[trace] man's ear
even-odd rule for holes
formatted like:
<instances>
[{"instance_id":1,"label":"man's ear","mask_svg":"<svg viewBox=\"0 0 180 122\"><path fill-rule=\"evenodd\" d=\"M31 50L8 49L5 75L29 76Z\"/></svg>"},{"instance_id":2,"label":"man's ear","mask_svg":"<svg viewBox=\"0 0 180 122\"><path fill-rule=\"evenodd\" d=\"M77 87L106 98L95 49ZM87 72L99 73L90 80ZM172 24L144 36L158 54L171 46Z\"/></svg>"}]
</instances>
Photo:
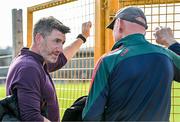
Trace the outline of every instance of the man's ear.
<instances>
[{"instance_id":1,"label":"man's ear","mask_svg":"<svg viewBox=\"0 0 180 122\"><path fill-rule=\"evenodd\" d=\"M121 34L124 26L124 21L120 19L119 18L118 25L119 31Z\"/></svg>"},{"instance_id":2,"label":"man's ear","mask_svg":"<svg viewBox=\"0 0 180 122\"><path fill-rule=\"evenodd\" d=\"M43 36L39 33L38 32L35 36L35 40L34 40L37 45L38 43L38 45L42 42Z\"/></svg>"},{"instance_id":3,"label":"man's ear","mask_svg":"<svg viewBox=\"0 0 180 122\"><path fill-rule=\"evenodd\" d=\"M117 27L120 28L120 20L121 19L117 18L116 23Z\"/></svg>"}]
</instances>

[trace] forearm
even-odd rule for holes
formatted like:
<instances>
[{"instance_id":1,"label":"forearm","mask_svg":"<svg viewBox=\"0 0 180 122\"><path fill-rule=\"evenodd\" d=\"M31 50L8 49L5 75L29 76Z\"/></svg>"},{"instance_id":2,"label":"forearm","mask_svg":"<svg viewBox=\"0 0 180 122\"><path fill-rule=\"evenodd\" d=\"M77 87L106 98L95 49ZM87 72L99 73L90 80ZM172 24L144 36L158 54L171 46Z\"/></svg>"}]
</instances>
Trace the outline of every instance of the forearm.
<instances>
[{"instance_id":1,"label":"forearm","mask_svg":"<svg viewBox=\"0 0 180 122\"><path fill-rule=\"evenodd\" d=\"M73 43L66 47L65 46L64 52L63 52L65 56L67 59L68 60L70 60L75 54L79 49L82 44L83 44L83 39L82 41L79 37L78 39L76 39Z\"/></svg>"},{"instance_id":2,"label":"forearm","mask_svg":"<svg viewBox=\"0 0 180 122\"><path fill-rule=\"evenodd\" d=\"M92 25L90 21L88 22L86 22L82 24L82 33L79 35L78 36L76 40L71 44L65 48L63 52L65 56L67 59L67 61L72 58L79 49L82 44L86 42L86 40L89 36L90 35L90 31L91 25Z\"/></svg>"}]
</instances>

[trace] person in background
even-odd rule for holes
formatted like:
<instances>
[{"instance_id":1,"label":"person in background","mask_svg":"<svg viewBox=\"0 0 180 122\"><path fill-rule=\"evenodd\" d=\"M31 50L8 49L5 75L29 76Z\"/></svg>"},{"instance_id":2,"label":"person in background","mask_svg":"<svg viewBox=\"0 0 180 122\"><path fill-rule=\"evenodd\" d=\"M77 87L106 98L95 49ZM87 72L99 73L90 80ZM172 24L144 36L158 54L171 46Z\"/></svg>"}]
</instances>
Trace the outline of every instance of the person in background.
<instances>
[{"instance_id":1,"label":"person in background","mask_svg":"<svg viewBox=\"0 0 180 122\"><path fill-rule=\"evenodd\" d=\"M174 38L171 28L167 27L164 27L160 26L156 28L155 31L154 35L157 43L163 45L177 54L180 55L180 43L177 42Z\"/></svg>"},{"instance_id":2,"label":"person in background","mask_svg":"<svg viewBox=\"0 0 180 122\"><path fill-rule=\"evenodd\" d=\"M83 111L82 117L84 121L169 121L171 101L171 86L173 80L180 82L180 57L173 52L160 46L151 44L147 41L145 37L146 29L148 28L146 18L143 12L140 8L136 7L127 7L120 10L116 13L115 17L111 23L106 27L113 31L115 43L110 52L102 56L99 60L93 72L93 74L89 93L85 107Z\"/></svg>"},{"instance_id":3,"label":"person in background","mask_svg":"<svg viewBox=\"0 0 180 122\"><path fill-rule=\"evenodd\" d=\"M9 68L6 81L6 94L9 95L16 91L17 91L18 105L20 113L20 120L25 121L42 121L46 122L51 121L60 121L60 116L58 102L55 87L53 82L49 74L49 73L57 70L64 66L68 60L70 60L79 49L82 44L85 43L90 34L91 22L86 22L82 24L82 33L78 35L76 40L70 45L63 49L63 45L67 39L65 34L70 32L70 28L66 26L54 17L50 16L51 17L45 17L40 19L35 25L33 31L33 37L32 44L30 48L23 48L20 53L12 62ZM45 116L41 113L43 105L46 105L46 112Z\"/></svg>"}]
</instances>

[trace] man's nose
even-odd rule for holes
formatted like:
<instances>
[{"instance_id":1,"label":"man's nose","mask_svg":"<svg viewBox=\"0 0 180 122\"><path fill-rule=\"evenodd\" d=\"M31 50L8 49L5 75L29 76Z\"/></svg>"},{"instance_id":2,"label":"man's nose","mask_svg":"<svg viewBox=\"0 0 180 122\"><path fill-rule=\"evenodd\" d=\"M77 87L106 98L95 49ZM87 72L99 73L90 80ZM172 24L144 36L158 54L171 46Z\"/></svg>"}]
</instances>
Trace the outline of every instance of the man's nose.
<instances>
[{"instance_id":1,"label":"man's nose","mask_svg":"<svg viewBox=\"0 0 180 122\"><path fill-rule=\"evenodd\" d=\"M56 47L56 51L62 52L63 50L63 46L61 45L57 46Z\"/></svg>"}]
</instances>

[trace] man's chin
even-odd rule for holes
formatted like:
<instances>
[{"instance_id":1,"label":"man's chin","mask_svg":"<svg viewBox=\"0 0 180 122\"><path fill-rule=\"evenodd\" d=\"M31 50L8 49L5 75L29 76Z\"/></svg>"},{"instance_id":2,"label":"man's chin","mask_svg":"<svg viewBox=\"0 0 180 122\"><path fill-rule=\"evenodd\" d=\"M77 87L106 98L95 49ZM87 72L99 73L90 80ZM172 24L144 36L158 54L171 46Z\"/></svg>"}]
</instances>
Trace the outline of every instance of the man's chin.
<instances>
[{"instance_id":1,"label":"man's chin","mask_svg":"<svg viewBox=\"0 0 180 122\"><path fill-rule=\"evenodd\" d=\"M49 62L47 63L56 63L57 61L57 59L52 59L47 61Z\"/></svg>"}]
</instances>

